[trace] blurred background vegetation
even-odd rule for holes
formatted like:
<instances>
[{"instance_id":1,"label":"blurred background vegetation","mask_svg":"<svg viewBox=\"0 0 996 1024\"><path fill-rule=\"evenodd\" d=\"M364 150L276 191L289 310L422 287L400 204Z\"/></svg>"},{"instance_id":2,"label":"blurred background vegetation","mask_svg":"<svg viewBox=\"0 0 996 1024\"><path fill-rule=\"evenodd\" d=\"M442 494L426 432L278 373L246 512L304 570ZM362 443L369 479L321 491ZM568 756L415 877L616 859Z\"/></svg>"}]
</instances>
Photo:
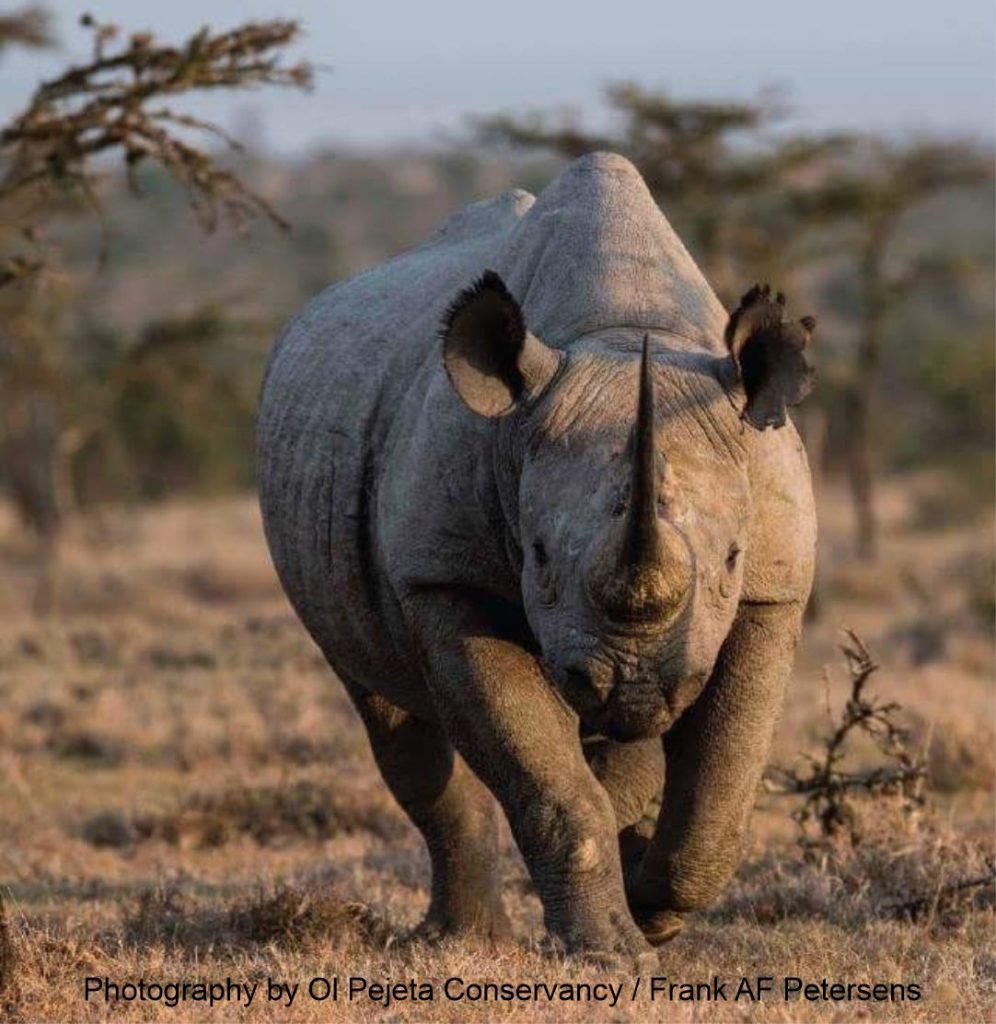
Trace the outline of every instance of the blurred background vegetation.
<instances>
[{"instance_id":1,"label":"blurred background vegetation","mask_svg":"<svg viewBox=\"0 0 996 1024\"><path fill-rule=\"evenodd\" d=\"M267 349L284 320L318 290L415 244L455 208L514 186L537 191L571 158L597 147L630 156L727 306L754 280L772 280L799 309L818 312L818 389L798 417L816 473L842 476L853 499L854 553L871 560L877 553L876 483L886 475L929 472L935 483L920 499L923 526L970 519L991 502L994 483L994 239L993 154L988 142L801 131L786 124L784 102L767 95L695 102L623 82L606 88L607 117L594 129L580 115L530 112L478 120L444 143L371 152L326 150L282 160L249 145L232 150L205 121L169 109L173 97L208 90L310 85L311 68L283 58L298 29L290 21L249 24L227 33L199 32L180 44L123 33L86 18L79 30L92 36L93 58L42 85L0 135L0 486L40 545L44 581L54 570L59 534L68 516L95 516L107 505L248 489L253 483L253 408ZM47 47L53 41L44 8L0 12L0 66L10 47ZM51 580L40 587L39 606L50 603Z\"/></svg>"}]
</instances>

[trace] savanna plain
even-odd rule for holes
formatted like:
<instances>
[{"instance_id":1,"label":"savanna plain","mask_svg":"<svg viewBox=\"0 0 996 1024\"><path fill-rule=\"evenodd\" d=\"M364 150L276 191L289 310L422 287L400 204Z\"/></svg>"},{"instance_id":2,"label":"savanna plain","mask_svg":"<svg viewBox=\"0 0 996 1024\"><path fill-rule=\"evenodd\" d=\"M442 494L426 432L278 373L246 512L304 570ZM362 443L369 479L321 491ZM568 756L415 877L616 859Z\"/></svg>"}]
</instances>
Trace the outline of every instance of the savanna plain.
<instances>
[{"instance_id":1,"label":"savanna plain","mask_svg":"<svg viewBox=\"0 0 996 1024\"><path fill-rule=\"evenodd\" d=\"M881 666L866 685L883 701L897 701L910 748L925 759L928 775L921 804L885 794L853 797L848 827L804 845L793 814L801 799L778 791L774 773L760 796L746 858L721 900L660 951L661 974L680 982L773 975L776 991L759 1002L650 1002L647 987L632 1000L626 974L565 958L543 944L540 907L511 839L505 836L505 895L517 942L499 950L452 942L432 947L406 940L427 906L428 862L421 840L386 793L348 699L286 604L269 563L254 500L246 497L108 510L73 525L64 550L56 615L40 620L30 611L31 553L11 517L0 520L0 889L5 907L0 1018L11 1021L76 1019L559 1020L983 1021L996 1019L996 952L992 884L968 884L991 873L993 850L992 519L926 523L937 504L937 484L925 475L887 486L882 495L883 550L874 566L850 556L849 504L833 484L819 485L822 563L818 615L807 626L772 762L799 771L839 720L851 681L838 647L845 626L858 631ZM278 980L302 984L296 1001L180 1005L83 997L85 977L136 982ZM439 992L449 976L469 982L627 982L619 1003L446 1001ZM312 977L434 982L433 1001L311 1000L304 991ZM813 981L918 984L923 997L899 1002L782 1000L784 976ZM875 769L883 754L861 736L847 744L848 768Z\"/></svg>"}]
</instances>

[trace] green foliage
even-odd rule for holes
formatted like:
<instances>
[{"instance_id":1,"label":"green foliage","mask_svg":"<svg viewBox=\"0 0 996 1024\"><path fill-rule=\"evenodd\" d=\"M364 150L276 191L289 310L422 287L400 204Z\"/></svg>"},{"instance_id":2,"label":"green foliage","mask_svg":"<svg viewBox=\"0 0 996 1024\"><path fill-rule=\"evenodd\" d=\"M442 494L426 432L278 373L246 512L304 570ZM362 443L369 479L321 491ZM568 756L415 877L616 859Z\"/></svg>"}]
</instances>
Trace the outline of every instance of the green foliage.
<instances>
[{"instance_id":1,"label":"green foliage","mask_svg":"<svg viewBox=\"0 0 996 1024\"><path fill-rule=\"evenodd\" d=\"M980 482L979 490L989 490L993 478L992 455L992 436L996 415L996 354L991 333L977 330L964 335L954 333L934 335L919 345L910 368L913 389L922 396L921 415L911 419L908 431L896 455L900 462L909 465L939 464L956 465Z\"/></svg>"},{"instance_id":2,"label":"green foliage","mask_svg":"<svg viewBox=\"0 0 996 1024\"><path fill-rule=\"evenodd\" d=\"M79 453L73 468L78 494L84 504L126 494L142 500L193 491L201 493L246 488L251 482L254 424L254 401L260 358L247 359L234 340L246 341L247 329L225 321L218 312L206 308L186 317L169 318L150 323L136 344L111 359L109 404L100 426ZM89 369L95 381L108 379L98 343Z\"/></svg>"}]
</instances>

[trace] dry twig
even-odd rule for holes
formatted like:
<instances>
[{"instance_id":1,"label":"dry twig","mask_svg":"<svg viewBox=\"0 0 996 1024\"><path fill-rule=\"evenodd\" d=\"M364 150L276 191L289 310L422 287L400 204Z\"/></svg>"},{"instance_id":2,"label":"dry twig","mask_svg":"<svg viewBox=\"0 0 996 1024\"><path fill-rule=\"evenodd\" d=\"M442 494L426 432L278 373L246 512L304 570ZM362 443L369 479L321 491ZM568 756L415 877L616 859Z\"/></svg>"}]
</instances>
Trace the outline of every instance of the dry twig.
<instances>
[{"instance_id":1,"label":"dry twig","mask_svg":"<svg viewBox=\"0 0 996 1024\"><path fill-rule=\"evenodd\" d=\"M951 905L971 893L988 886L991 901L996 903L996 860L990 859L987 864L987 873L977 877L961 879L940 886L933 892L889 904L885 909L898 918L918 921L927 916L934 916L942 907Z\"/></svg>"},{"instance_id":2,"label":"dry twig","mask_svg":"<svg viewBox=\"0 0 996 1024\"><path fill-rule=\"evenodd\" d=\"M800 842L811 844L810 825L817 824L819 838L833 837L846 828L853 843L859 840L850 807L853 794L899 796L909 810L922 805L922 785L927 773L923 757L910 750L908 733L896 723L895 717L901 706L894 702L881 703L866 691L868 680L878 668L863 641L852 630L846 630L848 642L841 646L851 678L851 691L839 722L825 739L821 757L805 755L809 771L776 767L772 771L775 793L803 796L803 802L793 815L801 830ZM845 771L842 766L850 738L860 731L870 736L887 761L883 765L866 771Z\"/></svg>"},{"instance_id":3,"label":"dry twig","mask_svg":"<svg viewBox=\"0 0 996 1024\"><path fill-rule=\"evenodd\" d=\"M8 225L17 224L23 242L33 243L36 231L61 197L74 194L99 211L94 158L109 152L121 153L133 187L137 189L136 168L147 161L158 163L187 189L198 221L209 231L223 218L241 228L250 217L261 214L284 228L286 224L267 201L212 155L188 141L191 130L210 133L237 150L238 144L214 124L163 104L178 96L204 90L252 88L262 84L306 88L312 83L312 67L306 63L284 64L281 54L300 34L296 22L285 20L247 23L231 31L216 33L205 27L179 47L161 43L148 33L136 33L120 44L118 28L84 15L80 23L93 34L93 59L41 84L22 113L0 131L0 208ZM0 254L0 285L36 272L44 262L38 255L21 252Z\"/></svg>"}]
</instances>

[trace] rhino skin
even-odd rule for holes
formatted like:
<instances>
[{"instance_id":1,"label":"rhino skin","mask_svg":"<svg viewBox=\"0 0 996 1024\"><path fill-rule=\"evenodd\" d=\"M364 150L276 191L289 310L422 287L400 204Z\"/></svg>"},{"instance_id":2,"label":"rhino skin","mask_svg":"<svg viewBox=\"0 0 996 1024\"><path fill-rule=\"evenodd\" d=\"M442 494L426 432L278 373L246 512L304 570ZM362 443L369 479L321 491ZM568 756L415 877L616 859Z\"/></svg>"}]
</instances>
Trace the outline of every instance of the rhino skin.
<instances>
[{"instance_id":1,"label":"rhino skin","mask_svg":"<svg viewBox=\"0 0 996 1024\"><path fill-rule=\"evenodd\" d=\"M550 936L567 951L637 963L680 929L683 915L714 900L735 869L791 668L813 572L815 520L806 455L784 409L807 393L812 375L803 355L814 321L787 322L782 297L755 286L729 319L629 161L598 152L575 161L536 198L520 190L458 211L421 246L319 294L285 329L274 348L263 385L259 421L259 483L266 536L280 579L297 613L348 691L364 723L383 778L428 845L432 869L431 903L417 936L468 934L498 939L509 932L498 883L500 804L542 901Z\"/></svg>"}]
</instances>

